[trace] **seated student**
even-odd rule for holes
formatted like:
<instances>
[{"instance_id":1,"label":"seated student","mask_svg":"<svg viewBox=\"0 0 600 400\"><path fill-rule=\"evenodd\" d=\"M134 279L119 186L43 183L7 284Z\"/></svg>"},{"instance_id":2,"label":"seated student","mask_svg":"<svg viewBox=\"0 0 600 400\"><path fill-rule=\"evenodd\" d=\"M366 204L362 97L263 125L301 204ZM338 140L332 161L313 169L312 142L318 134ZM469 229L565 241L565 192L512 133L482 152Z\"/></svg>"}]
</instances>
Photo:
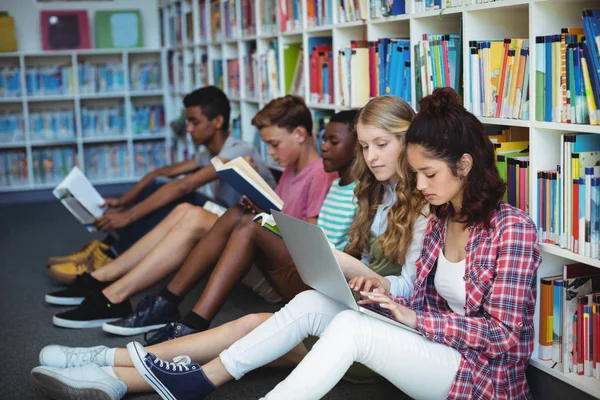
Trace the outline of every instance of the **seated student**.
<instances>
[{"instance_id":1,"label":"seated student","mask_svg":"<svg viewBox=\"0 0 600 400\"><path fill-rule=\"evenodd\" d=\"M239 157L250 157L254 162L259 173L271 187L275 187L275 181L268 167L262 161L256 149L250 144L235 138L229 134L230 104L226 95L217 87L209 86L195 90L184 97L183 103L186 108L187 130L190 134L195 145L202 145L206 147L205 151L197 153L194 159L169 165L150 172L120 198L106 198L106 205L110 208L97 222L97 226L104 231L117 231L120 238L110 245L96 240L86 246L79 252L67 257L55 257L48 260L50 275L60 282L70 284L77 275L87 272L91 272L109 263L114 258L124 252L165 218L177 204L185 202L194 203L192 192L202 185L209 184L217 202L229 207L239 202L239 194L227 184L221 184L210 161L212 157L218 155L224 162ZM202 230L208 230L216 220L216 215L203 209L199 209L195 212L202 215ZM176 179L161 186L154 180L160 176L174 177L186 173L190 174L181 179Z\"/></svg>"},{"instance_id":2,"label":"seated student","mask_svg":"<svg viewBox=\"0 0 600 400\"><path fill-rule=\"evenodd\" d=\"M178 319L178 305L199 280L209 271L223 251L236 224L252 220L253 214L244 212L241 206L234 206L229 209L194 247L177 273L166 288L157 296L151 296L140 304L140 309L133 313L128 298L136 292L147 287L161 279L170 271L163 265L152 272L150 263L139 264L124 277L101 291L97 290L87 295L79 307L53 316L53 323L59 326L73 328L83 328L96 327L115 320L125 318L112 326L112 331L123 334L135 334L151 330ZM276 191L284 202L283 212L304 220L310 220L316 217L332 181L338 176L334 173L324 171L323 163L317 152L311 135L312 119L310 112L301 98L289 95L269 102L253 119L253 123L259 127L261 138L268 143L269 152L279 164L285 168ZM261 232L277 238L273 234L261 228ZM162 255L168 258L170 249Z\"/></svg>"},{"instance_id":3,"label":"seated student","mask_svg":"<svg viewBox=\"0 0 600 400\"><path fill-rule=\"evenodd\" d=\"M405 178L400 177L399 159L404 133L414 114L410 106L400 98L384 95L369 102L360 112L358 118L358 137L364 149L355 162L353 173L357 178L357 215L351 229L348 251L359 254L365 254L364 260L373 268L379 268L383 271L394 271L395 276L382 277L355 258L339 253L339 260L347 278L366 276L377 279L386 287L399 295L410 296L415 278L416 268L415 264L421 250L423 234L428 219L417 210L423 210L426 201L415 192L406 192ZM119 398L126 393L152 390L134 370L132 360L126 349L109 349L103 346L88 348L71 348L63 346L52 345L44 348L40 354L40 362L44 366L35 368L32 373L36 381L49 395L58 397L62 391L68 392L71 387L79 388L83 396L98 388L100 392L109 393L114 398ZM165 360L186 352L195 361L203 363L213 359L223 350L268 319L273 314L252 314L210 330L190 335L149 347L152 352ZM295 366L307 355L307 348L298 341L297 345L269 366ZM180 379L177 372L179 367L174 367L174 379ZM55 385L62 389L51 393L50 388Z\"/></svg>"}]
</instances>

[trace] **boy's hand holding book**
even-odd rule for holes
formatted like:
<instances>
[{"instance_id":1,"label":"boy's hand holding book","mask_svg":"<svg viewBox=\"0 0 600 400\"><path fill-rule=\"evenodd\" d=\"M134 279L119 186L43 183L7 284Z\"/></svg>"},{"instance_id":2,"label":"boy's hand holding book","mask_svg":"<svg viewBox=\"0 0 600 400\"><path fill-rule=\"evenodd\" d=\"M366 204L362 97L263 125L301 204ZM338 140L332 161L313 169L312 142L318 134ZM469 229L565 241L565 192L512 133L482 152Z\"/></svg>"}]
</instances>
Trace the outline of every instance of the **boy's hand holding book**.
<instances>
[{"instance_id":1,"label":"boy's hand holding book","mask_svg":"<svg viewBox=\"0 0 600 400\"><path fill-rule=\"evenodd\" d=\"M96 225L99 229L107 232L119 229L130 224L133 220L133 219L128 210L118 212L106 213L101 217L96 220Z\"/></svg>"}]
</instances>

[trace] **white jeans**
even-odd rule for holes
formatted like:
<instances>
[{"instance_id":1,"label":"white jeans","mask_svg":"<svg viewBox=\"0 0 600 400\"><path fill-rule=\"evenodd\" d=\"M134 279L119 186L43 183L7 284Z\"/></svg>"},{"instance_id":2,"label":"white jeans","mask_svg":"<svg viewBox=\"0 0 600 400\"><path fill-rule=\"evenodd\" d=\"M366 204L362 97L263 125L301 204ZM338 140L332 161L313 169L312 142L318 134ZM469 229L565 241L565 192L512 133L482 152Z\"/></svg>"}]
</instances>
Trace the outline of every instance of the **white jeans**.
<instances>
[{"instance_id":1,"label":"white jeans","mask_svg":"<svg viewBox=\"0 0 600 400\"><path fill-rule=\"evenodd\" d=\"M287 378L266 395L265 399L319 399L335 386L354 361L361 363L387 379L409 396L416 399L445 399L454 380L461 358L460 353L448 346L430 341L421 336L349 309L345 306L315 291L305 291L297 296L288 304L261 325L220 354L221 361L226 369L235 379L284 355L309 335L320 336L319 340L304 359Z\"/></svg>"}]
</instances>

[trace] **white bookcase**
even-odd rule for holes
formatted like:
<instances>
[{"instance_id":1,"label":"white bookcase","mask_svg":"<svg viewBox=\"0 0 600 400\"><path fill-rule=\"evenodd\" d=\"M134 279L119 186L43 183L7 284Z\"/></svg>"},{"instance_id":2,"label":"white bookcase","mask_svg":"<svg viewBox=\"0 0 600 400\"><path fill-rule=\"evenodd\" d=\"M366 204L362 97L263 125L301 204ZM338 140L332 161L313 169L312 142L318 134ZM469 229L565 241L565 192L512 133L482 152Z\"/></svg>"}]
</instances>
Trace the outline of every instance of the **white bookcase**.
<instances>
[{"instance_id":1,"label":"white bookcase","mask_svg":"<svg viewBox=\"0 0 600 400\"><path fill-rule=\"evenodd\" d=\"M307 28L306 21L306 0L302 1L303 16L302 29L281 33L265 32L257 20L255 35L244 35L241 30L240 0L236 1L238 29L236 37L213 41L210 31L205 33L206 40L201 40L200 24L201 6L206 7L204 14L210 17L210 1L186 0L159 0L160 13L164 27L168 27L170 19L179 21L185 34L190 18L194 26L189 40L183 33L180 43L170 36L169 29L164 29L163 45L179 59L199 61L203 55L209 56L206 83L213 84L212 60L223 58L239 57L241 89L239 96L231 96L232 104L240 110L242 139L254 142L255 129L250 124L253 115L271 99L251 96L243 84L246 71L243 61L249 45L255 46L258 52L265 51L270 41L278 40L279 93L285 93L281 70L294 67L284 63L283 48L287 43L302 43L307 50L308 38L315 36L332 36L334 54L355 39L374 41L382 37L410 37L411 50L424 34L458 33L463 32L463 76L469 77L468 44L470 40L501 40L507 37L528 37L530 44L530 61L535 62L535 36L558 34L563 27L581 27L581 9L600 7L599 0L505 0L418 13L414 13L414 0L407 0L407 14L398 16L345 23L338 23L339 15L336 11L333 16L334 24ZM526 127L530 128L530 215L536 215L536 170L556 168L560 154L560 134L569 132L600 133L600 126L578 125L507 119L480 118L486 124ZM600 268L600 260L589 259L549 244L542 244L543 261L538 276L547 276L561 272L563 264L573 262L584 262ZM600 398L600 381L571 374L566 375L553 368L551 363L537 359L537 347L533 353L531 365L595 397ZM169 88L167 96L171 113L176 113L180 107L182 95L202 84L192 80L191 74L185 71L181 77L175 67L174 75L176 84ZM335 104L320 104L308 103L310 109L339 111L346 109L339 101L338 66L334 64L334 76ZM535 117L535 68L530 68L530 116ZM306 79L310 73L309 56L304 51L305 100L309 98L309 86ZM464 79L464 103L469 104L469 79ZM414 67L412 73L412 99L407 99L416 107ZM224 78L224 91L229 94L228 81ZM332 9L338 10L338 0L330 0L334 2ZM255 7L258 16L260 0L256 0ZM204 25L210 30L210 18ZM534 324L538 325L537 308ZM221 1L221 17L225 7ZM226 64L223 77L227 77ZM191 13L191 17L185 17L185 13Z\"/></svg>"},{"instance_id":2,"label":"white bookcase","mask_svg":"<svg viewBox=\"0 0 600 400\"><path fill-rule=\"evenodd\" d=\"M0 192L6 192L53 188L61 179L43 183L35 182L33 153L39 149L47 148L70 147L74 149L77 157L76 161L85 173L86 163L84 158L87 148L104 144L123 144L127 150L122 157L126 169L112 173L113 177L90 179L95 184L106 184L135 182L142 174L135 169L135 144L143 142L162 142L165 149L164 155L166 164L170 162L171 137L168 123L172 117L165 108L164 117L164 128L150 132L134 131L132 116L134 107L145 105L162 105L167 103L166 81L168 82L165 51L161 49L119 49L95 50L0 53L0 65L16 65L20 66L21 97L0 97L1 110L14 110L22 113L25 133L23 140L7 142L0 141L0 152L10 150L25 151L29 179L23 185L0 186ZM27 93L26 74L27 67L51 65L56 64L72 68L72 90L68 93L49 95L31 95ZM122 66L124 73L124 84L120 90L88 92L79 86L79 64L82 60L91 64L112 63ZM41 140L34 138L30 115L39 111L52 111L64 109L72 111L74 118L74 129L67 134L68 138L48 139ZM114 134L85 135L82 129L82 109L87 108L121 106L124 111L124 129ZM146 91L132 86L130 76L133 66L145 63L153 63L160 66L160 82Z\"/></svg>"}]
</instances>

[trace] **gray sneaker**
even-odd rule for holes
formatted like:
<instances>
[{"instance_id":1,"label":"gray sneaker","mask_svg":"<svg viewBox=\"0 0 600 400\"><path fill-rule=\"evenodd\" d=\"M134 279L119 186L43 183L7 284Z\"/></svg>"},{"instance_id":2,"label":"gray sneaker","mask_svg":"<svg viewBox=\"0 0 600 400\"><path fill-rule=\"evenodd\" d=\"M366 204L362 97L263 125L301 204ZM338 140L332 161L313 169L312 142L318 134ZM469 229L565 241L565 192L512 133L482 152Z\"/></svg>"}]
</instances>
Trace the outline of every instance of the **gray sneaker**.
<instances>
[{"instance_id":1,"label":"gray sneaker","mask_svg":"<svg viewBox=\"0 0 600 400\"><path fill-rule=\"evenodd\" d=\"M105 346L85 347L72 347L57 345L48 345L43 348L39 355L39 359L40 365L45 366L61 368L65 368L78 367L90 364L95 364L101 366L109 366L106 360L106 352L109 348Z\"/></svg>"},{"instance_id":2,"label":"gray sneaker","mask_svg":"<svg viewBox=\"0 0 600 400\"><path fill-rule=\"evenodd\" d=\"M60 399L87 399L110 400L120 400L127 392L127 385L122 381L107 374L98 365L90 364L81 367L67 368L58 368L43 366L34 368L31 372L33 379L42 390L48 395L53 398Z\"/></svg>"}]
</instances>

